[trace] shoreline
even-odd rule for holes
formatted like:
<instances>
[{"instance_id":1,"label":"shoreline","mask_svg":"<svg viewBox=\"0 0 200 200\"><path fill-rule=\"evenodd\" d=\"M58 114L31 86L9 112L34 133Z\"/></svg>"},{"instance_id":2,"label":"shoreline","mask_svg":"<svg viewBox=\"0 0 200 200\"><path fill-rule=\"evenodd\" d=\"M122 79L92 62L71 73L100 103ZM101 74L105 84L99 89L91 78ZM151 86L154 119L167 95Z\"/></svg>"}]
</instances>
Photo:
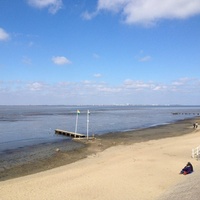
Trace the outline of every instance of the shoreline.
<instances>
[{"instance_id":1,"label":"shoreline","mask_svg":"<svg viewBox=\"0 0 200 200\"><path fill-rule=\"evenodd\" d=\"M6 181L6 180L37 173L72 163L85 158L90 155L98 153L104 151L104 150L113 146L124 145L129 145L143 142L147 141L179 136L190 133L193 129L192 130L192 125L194 122L199 120L199 118L194 118L192 119L180 120L174 123L162 125L155 126L132 131L121 132L115 133L108 133L103 135L97 136L95 140L80 140L72 141L71 149L68 148L69 140L61 142L55 143L43 144L31 147L26 147L11 151L4 155L3 158L1 155L0 176L0 181Z\"/></svg>"},{"instance_id":2,"label":"shoreline","mask_svg":"<svg viewBox=\"0 0 200 200\"><path fill-rule=\"evenodd\" d=\"M185 120L174 124L142 130L136 133L136 137L132 136L131 132L126 132L125 137L120 133L116 133L118 136L108 134L100 139L98 138L94 141L85 141L86 145L83 149L67 155L61 151L57 154L59 162L60 155L65 155L65 162L71 158L71 162L58 167L54 167L49 170L44 170L37 173L30 173L26 176L22 176L8 180L0 181L0 196L5 200L27 200L25 199L58 200L66 199L76 200L80 199L84 200L93 199L99 200L106 199L112 199L119 200L124 199L147 200L176 199L189 200L191 196L196 200L199 198L198 190L194 187L200 183L198 176L200 164L198 160L191 158L191 149L199 146L200 136L200 128L194 129L192 125L193 120ZM194 173L187 175L180 175L179 172L189 160L194 166ZM185 195L188 189L188 184L190 188L189 196ZM74 155L78 156L74 161ZM46 160L45 165L50 164ZM180 191L186 192L182 195ZM86 159L82 159L81 154ZM199 124L200 119L196 120Z\"/></svg>"}]
</instances>

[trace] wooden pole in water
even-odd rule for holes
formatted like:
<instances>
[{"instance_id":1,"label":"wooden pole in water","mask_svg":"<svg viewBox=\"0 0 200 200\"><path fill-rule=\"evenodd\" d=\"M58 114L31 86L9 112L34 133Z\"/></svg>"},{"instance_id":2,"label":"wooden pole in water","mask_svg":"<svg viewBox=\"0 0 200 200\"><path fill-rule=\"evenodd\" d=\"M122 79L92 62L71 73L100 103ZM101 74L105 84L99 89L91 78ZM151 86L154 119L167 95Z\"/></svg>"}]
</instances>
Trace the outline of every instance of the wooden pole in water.
<instances>
[{"instance_id":1,"label":"wooden pole in water","mask_svg":"<svg viewBox=\"0 0 200 200\"><path fill-rule=\"evenodd\" d=\"M90 112L91 111L87 110L87 139L88 141L89 129L89 118Z\"/></svg>"},{"instance_id":2,"label":"wooden pole in water","mask_svg":"<svg viewBox=\"0 0 200 200\"><path fill-rule=\"evenodd\" d=\"M78 115L79 117L80 112L81 111L77 110L76 120L75 129L75 133L77 133L78 120Z\"/></svg>"}]
</instances>

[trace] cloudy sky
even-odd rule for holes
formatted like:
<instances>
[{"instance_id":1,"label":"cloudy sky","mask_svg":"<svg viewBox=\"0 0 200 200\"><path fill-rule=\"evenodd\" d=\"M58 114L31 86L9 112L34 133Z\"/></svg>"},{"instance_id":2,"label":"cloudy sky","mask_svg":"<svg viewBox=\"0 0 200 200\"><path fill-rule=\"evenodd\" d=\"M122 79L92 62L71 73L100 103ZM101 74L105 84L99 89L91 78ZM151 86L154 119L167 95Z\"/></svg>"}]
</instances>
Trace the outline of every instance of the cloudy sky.
<instances>
[{"instance_id":1,"label":"cloudy sky","mask_svg":"<svg viewBox=\"0 0 200 200\"><path fill-rule=\"evenodd\" d=\"M0 105L25 104L62 104L66 105L75 104L184 104L191 105L200 104L200 0L93 0L0 0Z\"/></svg>"}]
</instances>

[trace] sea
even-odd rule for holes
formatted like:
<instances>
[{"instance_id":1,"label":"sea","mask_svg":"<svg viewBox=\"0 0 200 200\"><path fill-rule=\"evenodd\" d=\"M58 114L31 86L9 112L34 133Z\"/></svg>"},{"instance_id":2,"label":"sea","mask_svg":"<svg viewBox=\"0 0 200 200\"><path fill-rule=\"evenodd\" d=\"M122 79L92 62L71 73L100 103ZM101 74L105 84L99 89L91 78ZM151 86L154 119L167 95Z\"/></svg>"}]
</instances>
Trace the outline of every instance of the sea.
<instances>
[{"instance_id":1,"label":"sea","mask_svg":"<svg viewBox=\"0 0 200 200\"><path fill-rule=\"evenodd\" d=\"M55 129L60 129L90 135L101 135L106 133L121 132L140 129L155 126L172 123L181 120L193 118L200 115L200 106L177 106L179 105L171 106L167 105L163 106L153 105L89 105L69 105L71 106L63 105L43 105L5 106L1 105L0 108L0 153L5 151L29 146L66 140L71 141L71 138L55 134Z\"/></svg>"}]
</instances>

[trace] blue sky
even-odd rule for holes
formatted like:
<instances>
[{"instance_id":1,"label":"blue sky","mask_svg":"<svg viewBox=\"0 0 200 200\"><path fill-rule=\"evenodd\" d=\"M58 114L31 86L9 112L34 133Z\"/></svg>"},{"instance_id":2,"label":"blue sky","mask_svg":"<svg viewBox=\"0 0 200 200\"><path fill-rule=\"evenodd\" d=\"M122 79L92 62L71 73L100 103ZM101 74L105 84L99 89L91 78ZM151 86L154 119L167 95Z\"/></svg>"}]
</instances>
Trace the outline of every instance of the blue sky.
<instances>
[{"instance_id":1,"label":"blue sky","mask_svg":"<svg viewBox=\"0 0 200 200\"><path fill-rule=\"evenodd\" d=\"M140 0L17 0L0 0L0 105L39 104L62 104L66 105L75 104L177 104L198 105L200 101L200 0Z\"/></svg>"}]
</instances>

